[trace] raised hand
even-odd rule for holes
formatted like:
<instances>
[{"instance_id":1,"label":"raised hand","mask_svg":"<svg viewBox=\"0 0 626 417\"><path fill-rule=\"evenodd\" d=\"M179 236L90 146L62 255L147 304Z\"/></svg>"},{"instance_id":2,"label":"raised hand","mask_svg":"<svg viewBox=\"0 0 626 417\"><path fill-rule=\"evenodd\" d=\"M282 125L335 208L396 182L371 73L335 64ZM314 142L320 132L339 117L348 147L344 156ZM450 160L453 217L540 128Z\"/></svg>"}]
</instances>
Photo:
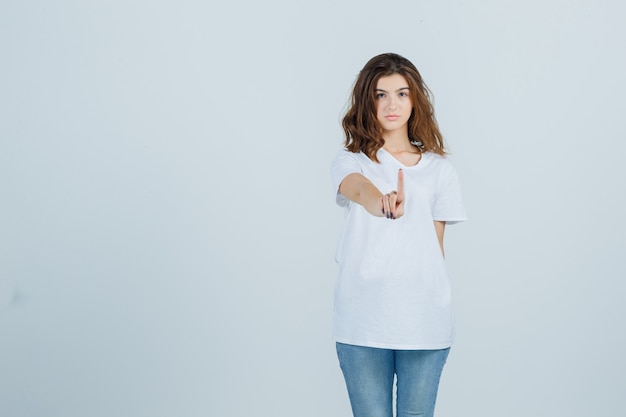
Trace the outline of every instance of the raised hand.
<instances>
[{"instance_id":1,"label":"raised hand","mask_svg":"<svg viewBox=\"0 0 626 417\"><path fill-rule=\"evenodd\" d=\"M382 215L390 219L396 219L401 217L404 213L404 203L405 199L404 186L404 176L403 171L401 168L398 172L398 176L397 191L392 191L389 193L385 194L381 197Z\"/></svg>"}]
</instances>

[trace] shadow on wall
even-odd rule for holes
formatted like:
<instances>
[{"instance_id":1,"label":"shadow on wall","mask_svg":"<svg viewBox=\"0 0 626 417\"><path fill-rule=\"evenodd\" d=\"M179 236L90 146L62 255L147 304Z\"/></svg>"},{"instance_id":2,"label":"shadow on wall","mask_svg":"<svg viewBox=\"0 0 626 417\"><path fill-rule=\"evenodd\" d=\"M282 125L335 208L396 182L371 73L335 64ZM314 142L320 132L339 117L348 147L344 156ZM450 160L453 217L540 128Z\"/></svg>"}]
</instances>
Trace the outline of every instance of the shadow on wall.
<instances>
[{"instance_id":1,"label":"shadow on wall","mask_svg":"<svg viewBox=\"0 0 626 417\"><path fill-rule=\"evenodd\" d=\"M0 281L0 312L7 310L12 307L24 300L24 296L19 292L15 285L13 281L5 278Z\"/></svg>"}]
</instances>

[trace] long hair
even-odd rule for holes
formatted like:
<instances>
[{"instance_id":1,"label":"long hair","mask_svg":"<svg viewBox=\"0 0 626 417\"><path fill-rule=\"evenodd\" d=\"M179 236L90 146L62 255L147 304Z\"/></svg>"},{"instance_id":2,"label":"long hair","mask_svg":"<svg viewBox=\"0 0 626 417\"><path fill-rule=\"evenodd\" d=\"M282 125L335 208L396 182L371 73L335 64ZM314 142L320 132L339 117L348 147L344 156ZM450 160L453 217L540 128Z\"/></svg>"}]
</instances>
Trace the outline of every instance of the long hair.
<instances>
[{"instance_id":1,"label":"long hair","mask_svg":"<svg viewBox=\"0 0 626 417\"><path fill-rule=\"evenodd\" d=\"M371 58L360 72L354 86L351 101L351 106L342 120L342 126L346 136L345 145L350 152L363 152L373 161L379 162L376 155L379 149L384 145L383 130L377 119L377 112L375 102L375 91L378 80L382 77L399 74L405 78L409 87L409 94L413 108L412 113L408 121L408 132L409 140L422 142L424 148L419 152L430 151L443 156L446 153L442 136L439 130L435 117L431 99L432 94L424 82L417 68L407 59L397 54L391 53L386 53Z\"/></svg>"}]
</instances>

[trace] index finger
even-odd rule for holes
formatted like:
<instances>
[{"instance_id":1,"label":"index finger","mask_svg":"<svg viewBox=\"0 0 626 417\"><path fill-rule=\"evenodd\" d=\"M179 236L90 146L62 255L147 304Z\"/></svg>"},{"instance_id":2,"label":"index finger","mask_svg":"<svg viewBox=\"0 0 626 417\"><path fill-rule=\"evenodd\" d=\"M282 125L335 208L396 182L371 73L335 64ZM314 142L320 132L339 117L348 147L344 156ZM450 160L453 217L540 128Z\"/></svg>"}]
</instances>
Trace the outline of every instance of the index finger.
<instances>
[{"instance_id":1,"label":"index finger","mask_svg":"<svg viewBox=\"0 0 626 417\"><path fill-rule=\"evenodd\" d=\"M404 174L402 169L399 169L398 174L398 181L397 190L399 198L402 199L404 196Z\"/></svg>"}]
</instances>

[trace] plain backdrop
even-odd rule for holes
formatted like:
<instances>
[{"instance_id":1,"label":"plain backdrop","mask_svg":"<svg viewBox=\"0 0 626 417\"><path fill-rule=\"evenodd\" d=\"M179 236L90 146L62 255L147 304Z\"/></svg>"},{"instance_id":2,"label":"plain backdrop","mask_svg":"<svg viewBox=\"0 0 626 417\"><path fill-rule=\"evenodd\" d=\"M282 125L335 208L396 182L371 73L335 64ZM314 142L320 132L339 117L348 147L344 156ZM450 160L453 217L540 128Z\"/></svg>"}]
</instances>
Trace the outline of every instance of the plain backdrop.
<instances>
[{"instance_id":1,"label":"plain backdrop","mask_svg":"<svg viewBox=\"0 0 626 417\"><path fill-rule=\"evenodd\" d=\"M337 270L333 256L344 213L335 204L328 168L343 139L340 123L355 76L369 58L383 52L397 52L414 61L434 94L436 113L461 180L469 221L446 229L446 252L453 283L457 336L441 384L437 415L495 417L624 415L626 283L625 164L626 59L624 53L626 5L618 0L434 1L177 1L1 0L0 21L0 416L14 417L350 416L349 404L331 336L332 293Z\"/></svg>"}]
</instances>

